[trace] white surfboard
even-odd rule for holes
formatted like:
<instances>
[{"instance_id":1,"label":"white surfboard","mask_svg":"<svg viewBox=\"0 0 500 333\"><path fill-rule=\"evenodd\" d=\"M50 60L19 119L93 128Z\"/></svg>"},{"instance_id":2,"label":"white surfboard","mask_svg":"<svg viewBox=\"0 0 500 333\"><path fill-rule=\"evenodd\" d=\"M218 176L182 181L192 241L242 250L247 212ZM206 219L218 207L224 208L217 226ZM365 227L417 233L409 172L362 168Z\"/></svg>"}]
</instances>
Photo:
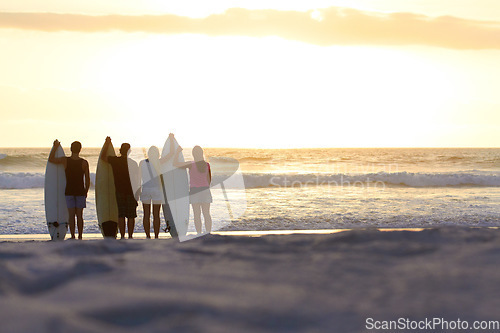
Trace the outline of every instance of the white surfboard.
<instances>
[{"instance_id":1,"label":"white surfboard","mask_svg":"<svg viewBox=\"0 0 500 333\"><path fill-rule=\"evenodd\" d=\"M189 186L187 170L174 167L173 164L173 156L171 159L162 164L163 190L167 197L167 199L173 219L173 223L170 222L172 237L177 238L181 241L185 240L187 232L189 220ZM165 143L162 152L162 156L166 156L170 151L170 138L168 138ZM165 209L165 205L163 205L164 217L168 220L168 214ZM174 137L174 152L179 146ZM183 154L179 154L179 161L184 162Z\"/></svg>"},{"instance_id":2,"label":"white surfboard","mask_svg":"<svg viewBox=\"0 0 500 333\"><path fill-rule=\"evenodd\" d=\"M211 190L213 201L211 205L211 213L213 221L212 231L220 230L234 221L240 218L245 212L247 207L245 185L239 162L236 159L228 157L210 157L211 171L212 175Z\"/></svg>"},{"instance_id":3,"label":"white surfboard","mask_svg":"<svg viewBox=\"0 0 500 333\"><path fill-rule=\"evenodd\" d=\"M66 181L64 165L47 162L45 173L44 198L46 218L48 230L52 240L64 240L68 229L68 212L65 197L65 193ZM57 158L66 156L61 146L59 146L56 151L55 156Z\"/></svg>"},{"instance_id":4,"label":"white surfboard","mask_svg":"<svg viewBox=\"0 0 500 333\"><path fill-rule=\"evenodd\" d=\"M99 158L97 166L96 175L95 193L96 201L96 209L99 227L104 238L105 237L109 237L116 238L118 230L118 209L116 199L115 188L112 167L109 163L103 161ZM110 143L106 152L103 152L108 156L116 156L113 145Z\"/></svg>"}]
</instances>

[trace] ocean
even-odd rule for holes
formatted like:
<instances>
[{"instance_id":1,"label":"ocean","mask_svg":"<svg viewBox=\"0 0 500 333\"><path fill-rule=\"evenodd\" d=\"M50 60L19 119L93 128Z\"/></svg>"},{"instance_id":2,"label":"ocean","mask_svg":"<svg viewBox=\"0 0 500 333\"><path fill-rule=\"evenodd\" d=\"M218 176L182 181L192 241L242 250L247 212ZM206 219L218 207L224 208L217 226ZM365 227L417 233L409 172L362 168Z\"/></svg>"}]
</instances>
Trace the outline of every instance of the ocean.
<instances>
[{"instance_id":1,"label":"ocean","mask_svg":"<svg viewBox=\"0 0 500 333\"><path fill-rule=\"evenodd\" d=\"M370 227L387 228L429 227L446 225L467 226L500 226L500 148L401 148L255 149L206 148L205 155L212 165L214 202L212 206L214 230L246 230L364 228ZM0 234L42 234L47 232L44 209L44 171L50 148L0 148ZM98 233L94 189L92 185L84 212L84 233ZM89 161L92 183L94 182L99 148L83 148L81 156ZM145 149L135 147L130 157L138 162L145 157ZM142 210L139 204L135 230L142 233ZM190 149L184 149L185 158L191 160ZM190 231L194 231L191 215Z\"/></svg>"}]
</instances>

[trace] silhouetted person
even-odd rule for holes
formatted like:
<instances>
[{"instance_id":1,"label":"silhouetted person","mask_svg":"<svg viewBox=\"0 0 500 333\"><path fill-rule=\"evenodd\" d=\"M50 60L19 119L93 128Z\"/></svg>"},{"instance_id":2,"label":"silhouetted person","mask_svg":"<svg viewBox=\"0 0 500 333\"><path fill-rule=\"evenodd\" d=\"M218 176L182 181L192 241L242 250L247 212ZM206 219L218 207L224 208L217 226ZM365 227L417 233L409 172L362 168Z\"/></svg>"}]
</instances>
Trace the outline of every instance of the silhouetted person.
<instances>
[{"instance_id":1,"label":"silhouetted person","mask_svg":"<svg viewBox=\"0 0 500 333\"><path fill-rule=\"evenodd\" d=\"M144 215L143 218L143 224L146 235L147 238L151 238L150 233L150 225L151 203L153 207L153 226L155 238L159 238L160 224L160 212L161 204L164 203L160 177L161 173L160 168L160 157L159 149L155 146L151 146L148 152L148 158L139 163L140 172L142 184L141 187L141 193L140 198L142 202Z\"/></svg>"},{"instance_id":2,"label":"silhouetted person","mask_svg":"<svg viewBox=\"0 0 500 333\"><path fill-rule=\"evenodd\" d=\"M141 187L141 194L140 198L142 202L144 215L143 220L143 224L147 239L150 238L150 225L151 203L153 207L153 227L155 235L155 238L158 238L160 229L160 209L162 204L167 205L168 207L168 202L164 197L162 186L166 186L162 180L161 165L170 159L175 153L173 149L174 136L171 132L169 136L171 139L171 148L169 154L160 158L160 154L159 149L155 146L151 146L148 152L148 158L140 162L139 165L142 186ZM169 224L168 217L166 217L167 221L167 225ZM170 212L169 206L166 211ZM171 219L171 213L169 215Z\"/></svg>"},{"instance_id":3,"label":"silhouetted person","mask_svg":"<svg viewBox=\"0 0 500 333\"><path fill-rule=\"evenodd\" d=\"M54 147L49 156L49 162L63 165L65 169L66 179L66 186L65 193L67 206L69 215L69 225L72 239L75 239L75 215L77 220L78 234L78 239L82 239L83 227L83 209L86 208L86 200L88 191L90 187L89 165L87 161L79 156L82 146L80 142L76 141L71 144L71 157L62 157L56 158L55 155L56 150L60 145L59 141L55 140L53 144Z\"/></svg>"},{"instance_id":4,"label":"silhouetted person","mask_svg":"<svg viewBox=\"0 0 500 333\"><path fill-rule=\"evenodd\" d=\"M135 183L137 177L138 179L138 167L136 162L128 158L128 155L130 151L130 144L126 143L122 143L120 150L120 156L108 156L105 154L101 154L100 158L104 161L109 163L112 167L116 193L116 197L118 208L118 224L122 240L125 236L125 219L127 219L127 225L129 238L133 238L133 234L135 225L137 202L136 196L138 193L133 190ZM106 152L111 141L111 137L107 137L103 146L102 152Z\"/></svg>"},{"instance_id":5,"label":"silhouetted person","mask_svg":"<svg viewBox=\"0 0 500 333\"><path fill-rule=\"evenodd\" d=\"M168 229L171 217L170 208L167 200L165 200L162 186L168 186L162 181L161 165L172 158L174 155L174 135L170 132L171 143L170 152L165 156L160 157L159 147L151 146L148 151L148 158L139 162L139 168L141 171L142 189L141 196L142 205L144 212L143 224L145 233L147 238L151 238L150 233L151 204L153 204L153 229L155 234L155 238L158 238L160 231L160 209L162 204L169 206L164 209L169 215L165 217Z\"/></svg>"},{"instance_id":6,"label":"silhouetted person","mask_svg":"<svg viewBox=\"0 0 500 333\"><path fill-rule=\"evenodd\" d=\"M178 162L178 156L183 149L179 146L174 157L174 166L180 168L185 168L189 169L190 186L190 190L189 194L194 214L194 222L196 230L198 234L202 233L201 212L203 212L206 232L210 234L212 227L212 220L210 214L210 203L212 203L212 198L210 190L211 177L210 164L204 160L203 151L200 146L195 146L192 150L194 161L190 162Z\"/></svg>"}]
</instances>

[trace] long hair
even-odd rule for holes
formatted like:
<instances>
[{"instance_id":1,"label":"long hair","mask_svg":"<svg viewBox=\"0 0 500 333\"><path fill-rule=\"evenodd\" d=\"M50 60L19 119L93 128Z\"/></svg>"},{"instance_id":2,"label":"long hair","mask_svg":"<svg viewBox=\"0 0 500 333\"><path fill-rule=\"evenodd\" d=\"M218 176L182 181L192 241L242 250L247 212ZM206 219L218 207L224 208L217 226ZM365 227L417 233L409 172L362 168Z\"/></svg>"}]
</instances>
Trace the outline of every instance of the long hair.
<instances>
[{"instance_id":1,"label":"long hair","mask_svg":"<svg viewBox=\"0 0 500 333\"><path fill-rule=\"evenodd\" d=\"M200 146L194 146L192 150L192 154L194 158L197 169L200 173L205 173L207 169L207 164L205 160L204 161L203 150Z\"/></svg>"},{"instance_id":2,"label":"long hair","mask_svg":"<svg viewBox=\"0 0 500 333\"><path fill-rule=\"evenodd\" d=\"M150 163L154 168L157 174L160 174L160 153L158 147L154 146L151 146L149 149L147 154L148 160Z\"/></svg>"}]
</instances>

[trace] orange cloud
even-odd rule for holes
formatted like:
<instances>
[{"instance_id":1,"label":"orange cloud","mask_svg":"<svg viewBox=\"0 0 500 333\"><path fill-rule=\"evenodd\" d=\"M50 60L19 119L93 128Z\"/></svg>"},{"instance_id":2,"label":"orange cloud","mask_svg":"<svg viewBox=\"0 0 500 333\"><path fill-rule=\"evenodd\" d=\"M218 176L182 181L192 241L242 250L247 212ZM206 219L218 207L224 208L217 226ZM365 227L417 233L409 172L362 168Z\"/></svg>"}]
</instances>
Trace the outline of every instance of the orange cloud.
<instances>
[{"instance_id":1,"label":"orange cloud","mask_svg":"<svg viewBox=\"0 0 500 333\"><path fill-rule=\"evenodd\" d=\"M95 32L114 31L159 33L170 34L191 33L215 36L241 35L246 36L277 36L287 39L325 46L332 45L423 45L459 49L500 49L500 22L470 20L447 16L435 18L409 13L380 14L336 7L331 7L325 9L305 12L270 10L250 10L238 8L230 9L223 13L197 19L173 15L158 15L131 16L117 15L94 16L71 14L37 13L0 13L0 28L12 28L45 31L66 31Z\"/></svg>"}]
</instances>

